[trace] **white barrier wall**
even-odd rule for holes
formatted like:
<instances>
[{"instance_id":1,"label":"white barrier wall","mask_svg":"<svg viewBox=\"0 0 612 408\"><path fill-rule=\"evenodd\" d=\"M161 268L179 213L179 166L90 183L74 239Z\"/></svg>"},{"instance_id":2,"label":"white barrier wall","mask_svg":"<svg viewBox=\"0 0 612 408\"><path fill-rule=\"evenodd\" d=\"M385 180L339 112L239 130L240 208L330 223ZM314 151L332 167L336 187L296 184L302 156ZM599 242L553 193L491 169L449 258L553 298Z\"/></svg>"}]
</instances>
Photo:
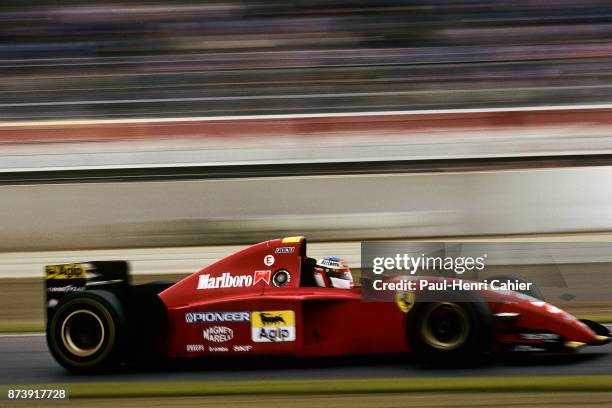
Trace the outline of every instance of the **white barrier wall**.
<instances>
[{"instance_id":1,"label":"white barrier wall","mask_svg":"<svg viewBox=\"0 0 612 408\"><path fill-rule=\"evenodd\" d=\"M612 167L584 167L558 169L459 173L299 177L163 182L27 185L0 186L0 252L17 251L231 244L246 243L287 235L303 234L313 240L336 241L387 238L409 238L606 231L612 230Z\"/></svg>"}]
</instances>

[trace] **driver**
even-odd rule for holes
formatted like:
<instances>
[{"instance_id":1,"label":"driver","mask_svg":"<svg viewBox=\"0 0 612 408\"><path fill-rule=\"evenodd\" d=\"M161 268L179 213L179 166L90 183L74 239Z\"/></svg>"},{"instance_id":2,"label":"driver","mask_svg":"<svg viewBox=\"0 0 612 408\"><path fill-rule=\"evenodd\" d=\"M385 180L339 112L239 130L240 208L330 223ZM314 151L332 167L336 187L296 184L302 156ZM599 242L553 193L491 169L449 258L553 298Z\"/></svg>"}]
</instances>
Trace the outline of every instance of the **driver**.
<instances>
[{"instance_id":1,"label":"driver","mask_svg":"<svg viewBox=\"0 0 612 408\"><path fill-rule=\"evenodd\" d=\"M353 279L351 271L345 261L338 257L328 256L318 260L314 269L314 277L318 286L323 287L329 287L345 289L349 289L353 287Z\"/></svg>"}]
</instances>

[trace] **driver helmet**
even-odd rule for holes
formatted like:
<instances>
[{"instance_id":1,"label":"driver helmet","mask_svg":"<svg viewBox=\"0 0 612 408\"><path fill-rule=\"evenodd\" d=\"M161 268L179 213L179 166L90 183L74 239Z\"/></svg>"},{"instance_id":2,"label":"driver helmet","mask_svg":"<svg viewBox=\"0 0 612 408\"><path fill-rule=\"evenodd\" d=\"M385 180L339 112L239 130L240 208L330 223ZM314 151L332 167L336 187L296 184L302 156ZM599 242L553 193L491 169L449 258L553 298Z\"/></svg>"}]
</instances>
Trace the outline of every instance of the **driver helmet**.
<instances>
[{"instance_id":1,"label":"driver helmet","mask_svg":"<svg viewBox=\"0 0 612 408\"><path fill-rule=\"evenodd\" d=\"M323 287L331 287L336 288L349 289L354 286L352 273L345 261L338 257L332 256L326 256L317 261L314 271L315 280L318 286Z\"/></svg>"}]
</instances>

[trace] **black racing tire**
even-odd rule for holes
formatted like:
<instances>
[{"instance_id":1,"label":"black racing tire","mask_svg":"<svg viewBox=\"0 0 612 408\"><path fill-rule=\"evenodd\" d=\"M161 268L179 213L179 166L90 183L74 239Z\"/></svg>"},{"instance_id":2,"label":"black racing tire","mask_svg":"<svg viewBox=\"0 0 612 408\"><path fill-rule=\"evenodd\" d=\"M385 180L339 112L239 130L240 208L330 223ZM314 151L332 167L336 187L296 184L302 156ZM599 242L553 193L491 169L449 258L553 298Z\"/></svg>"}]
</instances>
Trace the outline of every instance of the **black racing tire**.
<instances>
[{"instance_id":1,"label":"black racing tire","mask_svg":"<svg viewBox=\"0 0 612 408\"><path fill-rule=\"evenodd\" d=\"M530 289L526 290L519 290L515 292L524 294L540 300L544 301L544 296L538 286L534 283L527 280L519 276L515 275L495 275L482 280L492 281L490 280L498 280L501 282L512 282L527 283L531 283Z\"/></svg>"},{"instance_id":2,"label":"black racing tire","mask_svg":"<svg viewBox=\"0 0 612 408\"><path fill-rule=\"evenodd\" d=\"M411 349L417 359L421 361L438 365L465 365L479 362L484 355L490 350L491 340L491 314L488 306L481 297L474 293L466 291L449 293L442 292L438 294L428 293L426 301L421 302L417 301L412 310L408 313L407 324L408 337Z\"/></svg>"},{"instance_id":3,"label":"black racing tire","mask_svg":"<svg viewBox=\"0 0 612 408\"><path fill-rule=\"evenodd\" d=\"M102 290L95 290L75 293L61 300L54 313L48 321L46 335L48 346L55 359L64 367L70 371L80 373L103 371L115 367L119 362L126 326L122 304L113 293Z\"/></svg>"}]
</instances>

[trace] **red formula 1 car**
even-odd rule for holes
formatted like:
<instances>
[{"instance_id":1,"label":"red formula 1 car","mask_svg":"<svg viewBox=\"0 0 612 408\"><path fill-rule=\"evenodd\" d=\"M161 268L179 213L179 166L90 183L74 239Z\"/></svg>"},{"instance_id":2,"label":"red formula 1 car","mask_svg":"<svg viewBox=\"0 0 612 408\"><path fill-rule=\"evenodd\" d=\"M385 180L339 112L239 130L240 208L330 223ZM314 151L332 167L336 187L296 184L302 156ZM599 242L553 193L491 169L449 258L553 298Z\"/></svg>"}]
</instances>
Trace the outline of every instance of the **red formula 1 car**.
<instances>
[{"instance_id":1,"label":"red formula 1 car","mask_svg":"<svg viewBox=\"0 0 612 408\"><path fill-rule=\"evenodd\" d=\"M520 293L487 291L469 292L469 301L448 301L443 298L414 303L414 295L404 293L392 302L362 302L360 287L353 287L348 268L337 258L328 258L319 263L306 255L306 240L302 237L290 237L259 243L224 258L176 283L153 283L130 286L126 262L96 262L46 266L47 314L47 341L52 354L61 365L72 371L90 371L108 367L139 356L167 358L186 358L216 355L265 355L330 356L414 352L432 359L462 357L511 349L552 349L565 350L610 342L610 333L605 327L591 321L579 321L556 307ZM326 275L325 271L340 272L334 276Z\"/></svg>"}]
</instances>

